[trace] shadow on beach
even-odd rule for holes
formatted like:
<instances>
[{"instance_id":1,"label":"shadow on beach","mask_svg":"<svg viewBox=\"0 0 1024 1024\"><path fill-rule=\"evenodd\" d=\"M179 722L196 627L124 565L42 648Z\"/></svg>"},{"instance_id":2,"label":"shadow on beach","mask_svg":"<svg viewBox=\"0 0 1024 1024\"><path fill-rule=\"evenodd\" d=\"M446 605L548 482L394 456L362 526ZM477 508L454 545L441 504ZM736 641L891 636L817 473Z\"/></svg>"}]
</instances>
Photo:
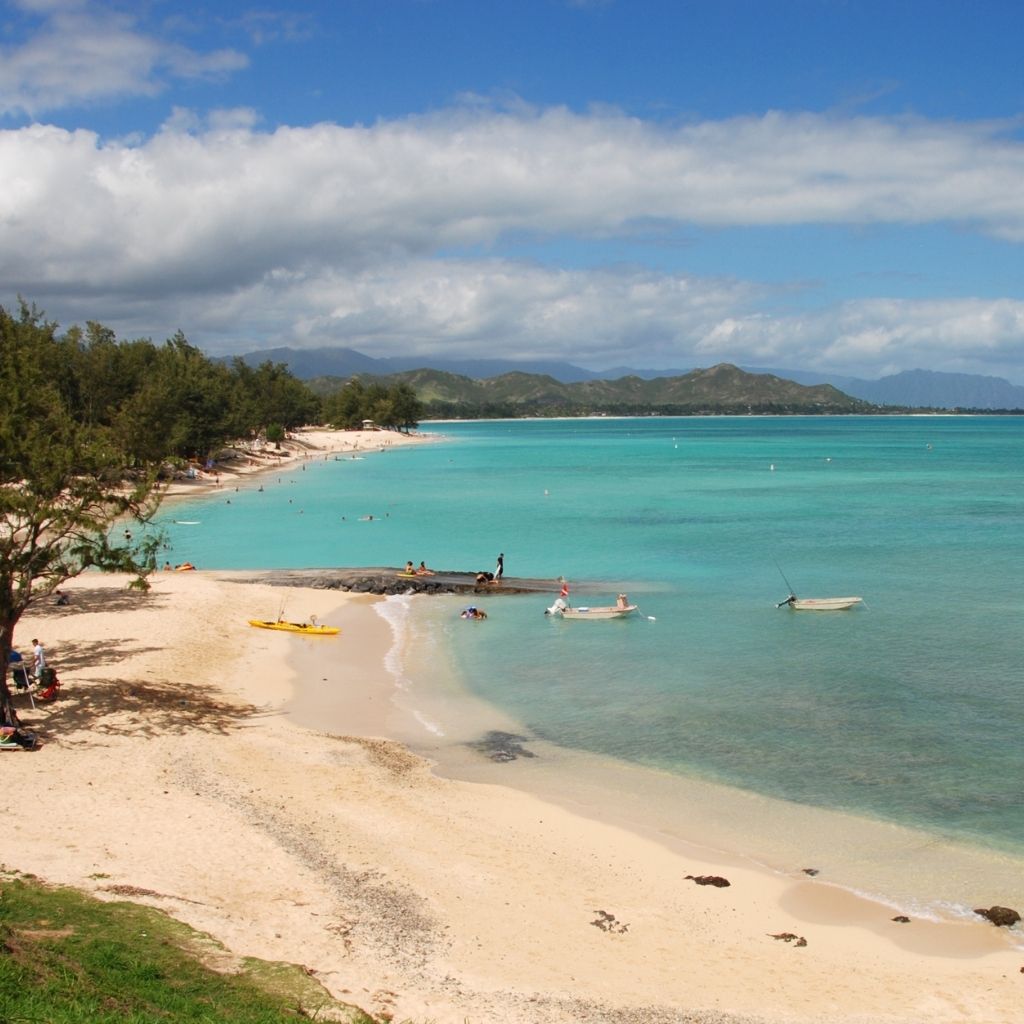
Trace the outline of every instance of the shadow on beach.
<instances>
[{"instance_id":1,"label":"shadow on beach","mask_svg":"<svg viewBox=\"0 0 1024 1024\"><path fill-rule=\"evenodd\" d=\"M105 638L101 641L68 642L61 645L58 666L58 673L83 673L94 678L77 682L65 680L58 696L52 703L37 703L39 711L45 708L45 721L38 723L51 741L81 730L106 735L139 735L152 737L173 732L201 732L223 735L260 713L260 709L248 704L226 701L196 687L184 668L181 680L172 682L158 679L147 681L104 674L107 670L130 658L163 650L158 646L140 647L137 638ZM29 721L33 716L26 710L21 717ZM129 595L134 602L148 595Z\"/></svg>"},{"instance_id":2,"label":"shadow on beach","mask_svg":"<svg viewBox=\"0 0 1024 1024\"><path fill-rule=\"evenodd\" d=\"M85 688L64 686L57 700L47 706L46 722L37 723L44 729L47 741L60 743L62 737L81 731L108 736L135 736L154 737L175 733L198 732L221 735L242 727L246 721L266 712L251 705L226 702L182 685L159 682L147 683L118 678L112 678Z\"/></svg>"},{"instance_id":3,"label":"shadow on beach","mask_svg":"<svg viewBox=\"0 0 1024 1024\"><path fill-rule=\"evenodd\" d=\"M69 603L65 605L56 605L52 599L32 607L32 614L41 618L61 617L89 613L111 613L135 611L140 609L166 603L167 595L152 591L133 590L126 587L115 589L108 586L103 587L75 589L71 595Z\"/></svg>"}]
</instances>

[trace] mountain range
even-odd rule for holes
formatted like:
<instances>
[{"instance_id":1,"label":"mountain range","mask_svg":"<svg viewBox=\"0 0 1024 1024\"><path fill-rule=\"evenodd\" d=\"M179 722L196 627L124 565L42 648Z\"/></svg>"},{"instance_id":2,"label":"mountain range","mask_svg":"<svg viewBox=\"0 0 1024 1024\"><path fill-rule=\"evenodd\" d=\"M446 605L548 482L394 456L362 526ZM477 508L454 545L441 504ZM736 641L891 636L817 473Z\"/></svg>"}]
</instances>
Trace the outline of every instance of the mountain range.
<instances>
[{"instance_id":1,"label":"mountain range","mask_svg":"<svg viewBox=\"0 0 1024 1024\"><path fill-rule=\"evenodd\" d=\"M872 411L870 404L844 394L830 385L803 385L768 374L752 374L726 363L676 376L646 379L636 376L562 383L549 374L514 372L478 379L433 369L412 370L390 375L388 381L410 384L431 419L452 416L580 415L595 414L624 415L638 414L751 413L826 413L843 414ZM339 378L317 378L308 382L311 387L325 395L337 389Z\"/></svg>"},{"instance_id":2,"label":"mountain range","mask_svg":"<svg viewBox=\"0 0 1024 1024\"><path fill-rule=\"evenodd\" d=\"M693 372L693 368L655 370L618 367L596 372L561 360L455 359L436 357L373 357L349 348L297 349L282 347L247 353L240 357L251 366L267 361L286 364L294 375L303 381L326 377L346 379L357 374L381 377L403 374L430 369L482 382L508 374L539 375L561 384L620 381L624 378L643 381L682 377ZM807 386L830 385L849 396L874 404L911 408L1000 410L1024 409L1024 388L998 377L941 372L918 369L906 371L873 380L810 371L754 367L742 367L749 374L768 375Z\"/></svg>"}]
</instances>

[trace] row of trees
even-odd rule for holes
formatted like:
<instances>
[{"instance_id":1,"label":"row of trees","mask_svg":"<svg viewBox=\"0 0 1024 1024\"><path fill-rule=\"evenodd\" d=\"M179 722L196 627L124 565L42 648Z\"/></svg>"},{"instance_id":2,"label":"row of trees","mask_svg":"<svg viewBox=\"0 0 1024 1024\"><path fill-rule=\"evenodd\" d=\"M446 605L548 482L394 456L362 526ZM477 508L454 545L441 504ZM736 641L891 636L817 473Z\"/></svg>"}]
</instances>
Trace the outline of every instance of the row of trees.
<instances>
[{"instance_id":1,"label":"row of trees","mask_svg":"<svg viewBox=\"0 0 1024 1024\"><path fill-rule=\"evenodd\" d=\"M364 383L359 377L352 377L339 390L323 399L323 420L336 427L346 429L358 428L364 421L371 420L378 426L406 431L415 428L422 417L422 404L417 397L415 390L407 383L388 385L377 382Z\"/></svg>"},{"instance_id":2,"label":"row of trees","mask_svg":"<svg viewBox=\"0 0 1024 1024\"><path fill-rule=\"evenodd\" d=\"M50 343L44 346L47 376L56 384L69 417L107 436L110 443L124 451L130 461L146 462L175 457L205 456L231 439L266 431L276 425L288 430L317 420L320 401L281 364L267 362L255 369L238 360L229 365L211 360L188 342L180 332L160 347L149 340L118 342L111 330L91 321L84 330L74 327L61 337L56 336L54 325L45 324L33 311L23 311L24 327L33 325L39 337L48 336Z\"/></svg>"},{"instance_id":3,"label":"row of trees","mask_svg":"<svg viewBox=\"0 0 1024 1024\"><path fill-rule=\"evenodd\" d=\"M16 314L0 307L0 697L2 723L17 725L6 673L17 622L33 603L48 598L66 581L91 566L135 573L140 583L155 566L159 537L143 532L140 540L121 544L111 539L110 526L125 515L144 523L156 512L160 499L159 479L169 463L197 456L207 457L237 438L263 433L271 440L304 424L328 421L342 426L359 425L363 418L407 430L417 424L419 406L410 388L367 388L355 381L322 400L282 364L265 363L254 369L240 360L227 364L209 359L180 333L160 346L148 340L119 342L112 331L93 321L62 334L35 309L22 303Z\"/></svg>"}]
</instances>

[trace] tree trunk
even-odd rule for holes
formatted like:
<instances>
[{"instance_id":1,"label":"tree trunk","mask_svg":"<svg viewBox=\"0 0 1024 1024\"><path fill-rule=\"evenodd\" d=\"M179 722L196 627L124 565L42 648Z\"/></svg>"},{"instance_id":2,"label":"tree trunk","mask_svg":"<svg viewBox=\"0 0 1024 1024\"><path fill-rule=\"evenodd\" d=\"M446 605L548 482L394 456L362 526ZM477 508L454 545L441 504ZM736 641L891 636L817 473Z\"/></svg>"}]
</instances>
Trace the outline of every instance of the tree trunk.
<instances>
[{"instance_id":1,"label":"tree trunk","mask_svg":"<svg viewBox=\"0 0 1024 1024\"><path fill-rule=\"evenodd\" d=\"M0 629L0 656L2 656L2 670L0 670L0 724L18 727L20 723L13 705L12 695L9 687L10 655L12 647L11 634L7 629Z\"/></svg>"},{"instance_id":2,"label":"tree trunk","mask_svg":"<svg viewBox=\"0 0 1024 1024\"><path fill-rule=\"evenodd\" d=\"M0 622L0 657L4 658L0 666L0 725L11 725L16 728L20 723L17 719L17 713L14 709L14 700L8 684L10 677L10 653L14 648L14 628L17 624L17 617L13 622L9 622L9 615L4 615L8 622Z\"/></svg>"}]
</instances>

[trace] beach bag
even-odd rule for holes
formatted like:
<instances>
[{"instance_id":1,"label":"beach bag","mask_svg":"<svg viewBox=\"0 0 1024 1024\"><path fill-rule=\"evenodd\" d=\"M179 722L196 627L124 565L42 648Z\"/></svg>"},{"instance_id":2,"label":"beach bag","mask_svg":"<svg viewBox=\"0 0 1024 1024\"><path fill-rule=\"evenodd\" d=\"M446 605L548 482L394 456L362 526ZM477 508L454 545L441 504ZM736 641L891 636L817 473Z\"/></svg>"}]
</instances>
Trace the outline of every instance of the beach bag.
<instances>
[{"instance_id":1,"label":"beach bag","mask_svg":"<svg viewBox=\"0 0 1024 1024\"><path fill-rule=\"evenodd\" d=\"M22 664L13 668L12 672L12 676L17 690L21 690L28 689L30 683L27 668Z\"/></svg>"},{"instance_id":2,"label":"beach bag","mask_svg":"<svg viewBox=\"0 0 1024 1024\"><path fill-rule=\"evenodd\" d=\"M23 729L17 728L11 733L4 736L0 745L8 749L17 747L28 750L36 750L39 744L38 737L33 733Z\"/></svg>"}]
</instances>

